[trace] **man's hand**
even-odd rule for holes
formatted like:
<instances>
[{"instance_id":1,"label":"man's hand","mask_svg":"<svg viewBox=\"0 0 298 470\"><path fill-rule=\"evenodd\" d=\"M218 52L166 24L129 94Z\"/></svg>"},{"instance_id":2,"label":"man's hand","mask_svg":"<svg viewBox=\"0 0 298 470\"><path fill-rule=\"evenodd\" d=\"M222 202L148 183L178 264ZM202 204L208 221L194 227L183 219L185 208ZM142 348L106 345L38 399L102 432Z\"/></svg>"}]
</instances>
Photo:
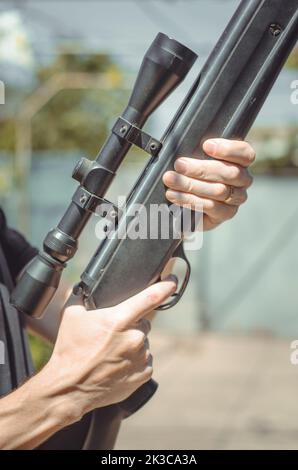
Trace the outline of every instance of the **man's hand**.
<instances>
[{"instance_id":1,"label":"man's hand","mask_svg":"<svg viewBox=\"0 0 298 470\"><path fill-rule=\"evenodd\" d=\"M152 357L150 353L147 336L150 330L150 321L144 317L167 299L176 290L176 281L170 277L166 280L155 284L131 298L114 307L90 311L79 305L67 307L63 316L53 354L50 360L49 368L56 371L55 381L61 382L68 391L72 391L74 408L78 409L79 417L94 408L105 406L122 401L133 393L136 389L149 380L152 374Z\"/></svg>"},{"instance_id":2,"label":"man's hand","mask_svg":"<svg viewBox=\"0 0 298 470\"><path fill-rule=\"evenodd\" d=\"M0 429L6 429L0 435L0 449L33 449L56 432L80 419L84 414L93 409L106 406L124 400L143 384L149 380L152 374L152 358L147 337L150 329L150 322L144 317L168 298L176 289L176 280L169 278L164 281L154 284L142 292L114 307L99 310L87 311L83 306L77 305L69 306L65 309L53 354L46 366L22 386L0 400Z\"/></svg>"},{"instance_id":3,"label":"man's hand","mask_svg":"<svg viewBox=\"0 0 298 470\"><path fill-rule=\"evenodd\" d=\"M248 143L240 141L232 141L224 139L212 139L204 142L203 149L209 156L213 157L212 161L183 157L177 159L175 163L175 171L169 171L164 174L163 183L169 188L166 192L167 200L178 205L191 205L194 210L198 207L203 207L204 217L203 226L205 230L209 230L234 216L240 205L247 200L247 188L252 184L252 177L249 173L247 167L255 160L255 153L253 149Z\"/></svg>"}]
</instances>

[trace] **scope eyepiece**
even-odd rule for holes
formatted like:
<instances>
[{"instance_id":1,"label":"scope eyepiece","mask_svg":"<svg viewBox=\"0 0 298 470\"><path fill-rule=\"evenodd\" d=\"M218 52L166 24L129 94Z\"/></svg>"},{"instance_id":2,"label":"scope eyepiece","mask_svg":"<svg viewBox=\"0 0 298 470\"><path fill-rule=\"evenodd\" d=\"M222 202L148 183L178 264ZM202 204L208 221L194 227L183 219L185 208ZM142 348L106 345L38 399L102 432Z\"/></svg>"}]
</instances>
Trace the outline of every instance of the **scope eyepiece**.
<instances>
[{"instance_id":1,"label":"scope eyepiece","mask_svg":"<svg viewBox=\"0 0 298 470\"><path fill-rule=\"evenodd\" d=\"M39 253L30 263L12 293L10 301L18 310L38 319L43 314L45 309L54 295L58 287L64 265L53 259L45 253Z\"/></svg>"}]
</instances>

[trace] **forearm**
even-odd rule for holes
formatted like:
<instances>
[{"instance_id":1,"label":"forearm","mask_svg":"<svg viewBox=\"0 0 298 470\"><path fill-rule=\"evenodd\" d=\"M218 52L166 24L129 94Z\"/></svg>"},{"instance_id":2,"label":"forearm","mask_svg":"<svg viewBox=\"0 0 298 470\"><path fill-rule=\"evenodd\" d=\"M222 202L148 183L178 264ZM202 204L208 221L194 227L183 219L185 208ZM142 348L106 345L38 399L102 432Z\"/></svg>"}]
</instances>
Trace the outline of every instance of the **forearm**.
<instances>
[{"instance_id":1,"label":"forearm","mask_svg":"<svg viewBox=\"0 0 298 470\"><path fill-rule=\"evenodd\" d=\"M62 428L76 421L81 417L75 405L76 399L67 384L63 384L63 377L57 370L53 370L53 366L49 363L40 373L30 379L21 387L0 400L0 449L32 449L36 447Z\"/></svg>"}]
</instances>

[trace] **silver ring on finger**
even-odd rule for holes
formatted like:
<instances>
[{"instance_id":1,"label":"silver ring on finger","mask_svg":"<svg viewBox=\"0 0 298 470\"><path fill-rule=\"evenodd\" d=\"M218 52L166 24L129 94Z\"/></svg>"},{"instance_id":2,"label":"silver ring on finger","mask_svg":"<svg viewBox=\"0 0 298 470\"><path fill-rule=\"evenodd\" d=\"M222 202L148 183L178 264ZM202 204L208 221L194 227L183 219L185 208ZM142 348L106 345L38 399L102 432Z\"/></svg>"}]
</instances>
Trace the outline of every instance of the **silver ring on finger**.
<instances>
[{"instance_id":1,"label":"silver ring on finger","mask_svg":"<svg viewBox=\"0 0 298 470\"><path fill-rule=\"evenodd\" d=\"M234 187L229 185L228 187L229 191L227 196L224 200L224 202L228 204L232 202L235 189Z\"/></svg>"}]
</instances>

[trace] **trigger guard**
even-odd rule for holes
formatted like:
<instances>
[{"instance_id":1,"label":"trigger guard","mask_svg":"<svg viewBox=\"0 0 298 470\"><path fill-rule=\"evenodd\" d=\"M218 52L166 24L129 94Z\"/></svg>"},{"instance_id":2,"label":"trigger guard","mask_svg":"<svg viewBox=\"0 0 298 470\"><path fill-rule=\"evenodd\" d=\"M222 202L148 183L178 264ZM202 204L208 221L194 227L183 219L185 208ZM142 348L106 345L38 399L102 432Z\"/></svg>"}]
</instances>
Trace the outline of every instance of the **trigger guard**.
<instances>
[{"instance_id":1,"label":"trigger guard","mask_svg":"<svg viewBox=\"0 0 298 470\"><path fill-rule=\"evenodd\" d=\"M188 284L191 272L191 267L189 262L185 254L183 246L183 242L179 244L179 245L174 252L172 256L172 258L179 258L185 261L187 268L186 272L185 277L179 291L171 295L172 299L156 308L156 310L161 311L167 310L173 307L178 303L182 296Z\"/></svg>"}]
</instances>

